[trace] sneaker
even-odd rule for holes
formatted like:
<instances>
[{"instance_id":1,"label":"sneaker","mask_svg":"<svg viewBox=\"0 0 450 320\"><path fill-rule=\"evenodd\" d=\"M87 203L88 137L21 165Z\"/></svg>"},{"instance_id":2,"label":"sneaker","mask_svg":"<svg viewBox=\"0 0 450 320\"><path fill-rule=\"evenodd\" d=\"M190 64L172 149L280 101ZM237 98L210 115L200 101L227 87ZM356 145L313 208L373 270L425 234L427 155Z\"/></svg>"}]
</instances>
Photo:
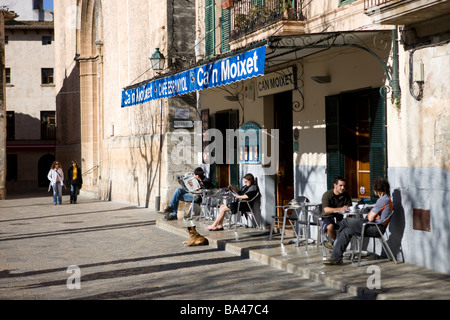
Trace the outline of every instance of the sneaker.
<instances>
[{"instance_id":1,"label":"sneaker","mask_svg":"<svg viewBox=\"0 0 450 320\"><path fill-rule=\"evenodd\" d=\"M164 216L165 220L170 220L168 221L173 220L177 220L177 216L175 215L174 215L168 214L170 215L166 215L165 218Z\"/></svg>"},{"instance_id":2,"label":"sneaker","mask_svg":"<svg viewBox=\"0 0 450 320\"><path fill-rule=\"evenodd\" d=\"M334 249L333 242L329 241L324 241L324 247L328 249L332 250Z\"/></svg>"},{"instance_id":3,"label":"sneaker","mask_svg":"<svg viewBox=\"0 0 450 320\"><path fill-rule=\"evenodd\" d=\"M323 264L328 265L338 265L343 263L342 258L338 258L331 257L327 258L327 260L323 261Z\"/></svg>"},{"instance_id":4,"label":"sneaker","mask_svg":"<svg viewBox=\"0 0 450 320\"><path fill-rule=\"evenodd\" d=\"M175 210L173 210L174 208L173 207L169 205L169 206L164 209L164 213L168 214L173 212Z\"/></svg>"}]
</instances>

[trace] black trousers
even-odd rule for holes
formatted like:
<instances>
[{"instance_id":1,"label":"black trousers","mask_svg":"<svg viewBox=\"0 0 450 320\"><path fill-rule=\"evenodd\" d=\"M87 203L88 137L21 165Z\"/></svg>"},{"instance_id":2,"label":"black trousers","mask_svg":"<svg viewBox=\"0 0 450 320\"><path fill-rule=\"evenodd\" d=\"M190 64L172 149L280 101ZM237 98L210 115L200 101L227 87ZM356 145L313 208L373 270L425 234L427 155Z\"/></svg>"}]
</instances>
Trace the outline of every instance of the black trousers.
<instances>
[{"instance_id":1,"label":"black trousers","mask_svg":"<svg viewBox=\"0 0 450 320\"><path fill-rule=\"evenodd\" d=\"M368 221L365 219L360 219L351 217L353 218L346 218L342 220L341 225L338 231L337 237L334 243L334 248L331 254L332 258L342 258L345 251L352 238L354 235L361 236L362 224ZM380 236L376 226L367 226L365 229L365 236ZM382 233L385 231L380 227Z\"/></svg>"}]
</instances>

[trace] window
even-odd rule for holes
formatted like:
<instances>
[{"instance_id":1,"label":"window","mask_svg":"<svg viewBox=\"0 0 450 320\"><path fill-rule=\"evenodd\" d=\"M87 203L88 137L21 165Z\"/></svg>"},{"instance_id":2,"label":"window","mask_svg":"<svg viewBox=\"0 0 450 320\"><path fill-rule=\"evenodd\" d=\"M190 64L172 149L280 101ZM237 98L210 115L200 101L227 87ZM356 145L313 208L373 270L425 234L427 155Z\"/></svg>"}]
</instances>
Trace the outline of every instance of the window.
<instances>
[{"instance_id":1,"label":"window","mask_svg":"<svg viewBox=\"0 0 450 320\"><path fill-rule=\"evenodd\" d=\"M380 94L380 88L363 90L326 97L326 127L327 161L327 175L328 189L332 188L335 176L343 176L347 179L346 189L352 198L369 198L373 201L375 196L370 188L375 177L386 177L386 138L385 125L386 121L385 106L385 97L384 88Z\"/></svg>"},{"instance_id":2,"label":"window","mask_svg":"<svg viewBox=\"0 0 450 320\"><path fill-rule=\"evenodd\" d=\"M7 36L5 36L5 45L7 45L9 41L9 37Z\"/></svg>"},{"instance_id":3,"label":"window","mask_svg":"<svg viewBox=\"0 0 450 320\"><path fill-rule=\"evenodd\" d=\"M14 111L7 111L6 132L8 142L9 141L15 140L15 115Z\"/></svg>"},{"instance_id":4,"label":"window","mask_svg":"<svg viewBox=\"0 0 450 320\"><path fill-rule=\"evenodd\" d=\"M221 26L221 49L222 53L224 53L230 51L230 45L229 45L231 33L231 9L229 8L223 9L222 7Z\"/></svg>"},{"instance_id":5,"label":"window","mask_svg":"<svg viewBox=\"0 0 450 320\"><path fill-rule=\"evenodd\" d=\"M260 127L256 123L248 122L241 126L239 133L239 163L252 164L256 164L260 163Z\"/></svg>"},{"instance_id":6,"label":"window","mask_svg":"<svg viewBox=\"0 0 450 320\"><path fill-rule=\"evenodd\" d=\"M215 54L215 0L206 0L205 3L205 54L207 58L213 57Z\"/></svg>"},{"instance_id":7,"label":"window","mask_svg":"<svg viewBox=\"0 0 450 320\"><path fill-rule=\"evenodd\" d=\"M11 84L11 69L9 68L5 68L6 82L4 83L8 84Z\"/></svg>"},{"instance_id":8,"label":"window","mask_svg":"<svg viewBox=\"0 0 450 320\"><path fill-rule=\"evenodd\" d=\"M41 84L53 84L53 68L42 68L41 71L42 80Z\"/></svg>"},{"instance_id":9,"label":"window","mask_svg":"<svg viewBox=\"0 0 450 320\"><path fill-rule=\"evenodd\" d=\"M54 111L41 111L41 140L55 140L56 138L56 112Z\"/></svg>"},{"instance_id":10,"label":"window","mask_svg":"<svg viewBox=\"0 0 450 320\"><path fill-rule=\"evenodd\" d=\"M52 42L52 37L50 36L43 36L42 39L42 45L50 45Z\"/></svg>"}]
</instances>

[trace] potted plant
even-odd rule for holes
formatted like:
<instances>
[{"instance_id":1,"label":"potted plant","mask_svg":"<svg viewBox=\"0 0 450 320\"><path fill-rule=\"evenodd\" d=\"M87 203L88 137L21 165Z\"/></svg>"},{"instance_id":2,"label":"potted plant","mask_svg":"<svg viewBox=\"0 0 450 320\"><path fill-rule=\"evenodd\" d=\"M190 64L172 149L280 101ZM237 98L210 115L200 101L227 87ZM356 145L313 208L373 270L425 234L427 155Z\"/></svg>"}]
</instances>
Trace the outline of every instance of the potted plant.
<instances>
[{"instance_id":1,"label":"potted plant","mask_svg":"<svg viewBox=\"0 0 450 320\"><path fill-rule=\"evenodd\" d=\"M222 8L225 9L229 8L234 6L234 0L222 0Z\"/></svg>"},{"instance_id":2,"label":"potted plant","mask_svg":"<svg viewBox=\"0 0 450 320\"><path fill-rule=\"evenodd\" d=\"M284 19L292 19L293 17L293 10L291 0L283 0L283 15Z\"/></svg>"}]
</instances>

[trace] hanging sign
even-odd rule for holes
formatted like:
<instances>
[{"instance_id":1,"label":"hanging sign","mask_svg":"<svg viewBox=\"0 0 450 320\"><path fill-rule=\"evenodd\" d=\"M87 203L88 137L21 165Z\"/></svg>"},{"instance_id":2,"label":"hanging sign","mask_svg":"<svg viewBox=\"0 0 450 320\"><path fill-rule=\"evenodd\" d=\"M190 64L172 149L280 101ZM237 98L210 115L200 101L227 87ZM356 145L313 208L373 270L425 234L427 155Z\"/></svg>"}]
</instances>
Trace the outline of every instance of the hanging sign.
<instances>
[{"instance_id":1,"label":"hanging sign","mask_svg":"<svg viewBox=\"0 0 450 320\"><path fill-rule=\"evenodd\" d=\"M261 97L295 89L295 76L294 69L291 67L271 73L263 77L257 79L257 91L258 97Z\"/></svg>"},{"instance_id":2,"label":"hanging sign","mask_svg":"<svg viewBox=\"0 0 450 320\"><path fill-rule=\"evenodd\" d=\"M211 63L188 70L174 75L151 81L140 86L122 91L122 107L127 107L158 99L171 97L205 89L216 87L258 76L264 75L265 61L265 47L263 46L258 48Z\"/></svg>"}]
</instances>

